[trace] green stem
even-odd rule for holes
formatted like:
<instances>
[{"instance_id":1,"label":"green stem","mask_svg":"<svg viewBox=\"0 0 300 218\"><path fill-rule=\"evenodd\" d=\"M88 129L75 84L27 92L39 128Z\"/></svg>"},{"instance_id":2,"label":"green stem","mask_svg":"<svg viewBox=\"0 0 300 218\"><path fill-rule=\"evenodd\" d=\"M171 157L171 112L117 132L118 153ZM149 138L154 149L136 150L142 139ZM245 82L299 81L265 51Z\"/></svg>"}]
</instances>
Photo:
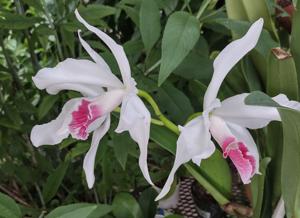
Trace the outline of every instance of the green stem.
<instances>
[{"instance_id":1,"label":"green stem","mask_svg":"<svg viewBox=\"0 0 300 218\"><path fill-rule=\"evenodd\" d=\"M146 71L144 74L146 76L150 73L161 64L161 59L159 60L147 70Z\"/></svg>"},{"instance_id":2,"label":"green stem","mask_svg":"<svg viewBox=\"0 0 300 218\"><path fill-rule=\"evenodd\" d=\"M210 4L211 0L204 0L201 5L196 16L197 20L198 19L201 17L205 10L208 6Z\"/></svg>"},{"instance_id":3,"label":"green stem","mask_svg":"<svg viewBox=\"0 0 300 218\"><path fill-rule=\"evenodd\" d=\"M138 92L138 96L142 97L150 104L153 109L155 114L164 125L165 126L173 132L177 134L179 134L179 130L177 126L163 115L160 110L157 104L154 100L151 95L150 95L146 92L142 90L139 90Z\"/></svg>"},{"instance_id":4,"label":"green stem","mask_svg":"<svg viewBox=\"0 0 300 218\"><path fill-rule=\"evenodd\" d=\"M206 189L220 205L224 205L230 202L228 198L227 198L220 192L211 184L195 169L194 168L191 164L186 164L184 165L190 174Z\"/></svg>"}]
</instances>

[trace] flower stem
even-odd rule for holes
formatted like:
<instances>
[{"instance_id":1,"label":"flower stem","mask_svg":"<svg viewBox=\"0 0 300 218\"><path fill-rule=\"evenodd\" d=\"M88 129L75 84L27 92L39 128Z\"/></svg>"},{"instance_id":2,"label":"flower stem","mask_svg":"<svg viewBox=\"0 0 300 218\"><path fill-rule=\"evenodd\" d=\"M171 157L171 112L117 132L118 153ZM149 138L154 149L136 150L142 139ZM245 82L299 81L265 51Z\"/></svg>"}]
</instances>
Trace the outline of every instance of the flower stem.
<instances>
[{"instance_id":1,"label":"flower stem","mask_svg":"<svg viewBox=\"0 0 300 218\"><path fill-rule=\"evenodd\" d=\"M205 10L208 6L210 4L211 0L204 0L201 5L196 16L197 20L198 19L201 17Z\"/></svg>"},{"instance_id":2,"label":"flower stem","mask_svg":"<svg viewBox=\"0 0 300 218\"><path fill-rule=\"evenodd\" d=\"M166 127L172 131L173 132L177 134L179 134L179 130L177 126L163 115L160 110L157 104L154 100L151 95L150 95L146 92L142 90L138 90L138 96L142 97L143 98L150 104L153 109L155 114L164 125Z\"/></svg>"}]
</instances>

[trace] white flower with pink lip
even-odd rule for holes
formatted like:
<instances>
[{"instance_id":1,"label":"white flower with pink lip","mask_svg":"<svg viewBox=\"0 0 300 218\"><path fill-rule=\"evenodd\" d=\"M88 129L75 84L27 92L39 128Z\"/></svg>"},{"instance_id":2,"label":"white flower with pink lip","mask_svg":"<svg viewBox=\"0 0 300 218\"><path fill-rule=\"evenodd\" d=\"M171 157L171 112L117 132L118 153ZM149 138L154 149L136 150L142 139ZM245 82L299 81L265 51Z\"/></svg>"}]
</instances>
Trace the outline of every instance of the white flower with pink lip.
<instances>
[{"instance_id":1,"label":"white flower with pink lip","mask_svg":"<svg viewBox=\"0 0 300 218\"><path fill-rule=\"evenodd\" d=\"M86 140L92 131L93 134L91 146L84 159L83 166L89 188L92 188L95 180L94 171L94 166L96 154L100 140L105 135L109 128L110 124L110 113L121 104L120 120L116 132L128 131L133 140L138 143L140 150L139 164L142 172L146 180L151 184L153 184L150 178L147 165L147 147L149 138L151 115L141 100L137 95L136 83L132 77L129 63L122 46L118 45L115 41L102 31L88 24L79 14L76 9L75 13L78 20L89 30L98 36L112 52L118 64L122 77L123 83L112 73L109 67L103 59L80 37L80 31L78 31L79 39L82 45L93 61L86 60L66 59L53 68L45 68L40 70L33 78L35 85L40 89L45 89L50 94L56 94L62 90L72 90L80 92L84 97L71 99L64 106L61 112L57 118L46 124L34 126L31 132L31 140L34 146L49 145L57 144L67 137L71 134L73 138Z\"/></svg>"},{"instance_id":2,"label":"white flower with pink lip","mask_svg":"<svg viewBox=\"0 0 300 218\"><path fill-rule=\"evenodd\" d=\"M272 120L282 121L276 108L272 107L256 106L251 106L244 103L245 98L250 94L247 93L241 94L228 98L221 102L216 96L222 83L228 73L238 61L244 57L248 52L254 48L257 43L263 27L263 21L261 18L253 24L245 35L241 38L232 42L224 48L216 58L213 64L214 71L212 79L208 87L204 97L204 103L202 115L193 119L184 126L179 128L181 132L177 142L177 147L174 165L162 190L155 200L163 198L168 192L173 181L175 173L181 165L191 160L196 164L200 165L202 159L205 159L211 156L215 150L215 147L211 137L219 144L223 152L224 158L229 157L235 166L244 184L250 183L252 177L259 172L259 155L257 147L251 135L247 129L255 129L264 127ZM285 95L281 94L273 98L276 102L282 105L296 108L300 103L289 101Z\"/></svg>"}]
</instances>

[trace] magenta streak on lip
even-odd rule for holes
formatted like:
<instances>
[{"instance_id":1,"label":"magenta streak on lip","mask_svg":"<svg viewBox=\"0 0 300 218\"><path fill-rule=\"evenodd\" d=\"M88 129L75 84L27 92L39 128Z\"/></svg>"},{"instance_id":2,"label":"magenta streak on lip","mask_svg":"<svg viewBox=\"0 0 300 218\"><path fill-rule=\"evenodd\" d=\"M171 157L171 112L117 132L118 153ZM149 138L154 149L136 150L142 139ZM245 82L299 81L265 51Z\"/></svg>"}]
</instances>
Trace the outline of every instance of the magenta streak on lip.
<instances>
[{"instance_id":1,"label":"magenta streak on lip","mask_svg":"<svg viewBox=\"0 0 300 218\"><path fill-rule=\"evenodd\" d=\"M99 107L95 105L88 106L92 103L91 102L83 99L77 110L72 112L72 120L70 124L69 123L69 128L70 132L74 134L77 139L87 140L85 139L87 139L89 134L88 135L87 129L90 124L94 121L101 116L101 111Z\"/></svg>"},{"instance_id":2,"label":"magenta streak on lip","mask_svg":"<svg viewBox=\"0 0 300 218\"><path fill-rule=\"evenodd\" d=\"M255 174L255 170L256 164L255 160L253 156L248 154L248 150L244 143L242 142L237 142L236 143L235 138L231 137L227 137L222 144L223 154L224 158L226 158L229 156L233 163L237 169L244 183L248 183L250 182L250 178Z\"/></svg>"}]
</instances>

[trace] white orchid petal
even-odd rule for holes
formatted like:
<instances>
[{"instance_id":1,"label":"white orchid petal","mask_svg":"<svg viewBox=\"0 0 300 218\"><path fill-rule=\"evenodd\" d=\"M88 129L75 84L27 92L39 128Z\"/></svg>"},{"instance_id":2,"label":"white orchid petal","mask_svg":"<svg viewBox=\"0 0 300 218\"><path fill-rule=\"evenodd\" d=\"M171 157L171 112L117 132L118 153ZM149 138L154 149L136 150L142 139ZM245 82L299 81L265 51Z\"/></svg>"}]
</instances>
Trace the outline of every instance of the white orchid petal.
<instances>
[{"instance_id":1,"label":"white orchid petal","mask_svg":"<svg viewBox=\"0 0 300 218\"><path fill-rule=\"evenodd\" d=\"M75 14L79 22L80 22L89 30L97 35L109 48L113 54L118 64L120 71L121 72L123 81L126 86L130 84L131 82L131 75L130 66L124 50L122 46L118 44L110 37L105 33L97 28L87 23L80 15L78 11L76 9Z\"/></svg>"},{"instance_id":2,"label":"white orchid petal","mask_svg":"<svg viewBox=\"0 0 300 218\"><path fill-rule=\"evenodd\" d=\"M258 173L259 165L259 156L257 148L255 143L252 137L247 129L238 125L230 123L226 123L222 118L212 115L210 119L211 121L210 131L215 140L216 140L222 149L224 157L229 157L235 166L242 179L243 183L248 184L251 180L255 173Z\"/></svg>"},{"instance_id":3,"label":"white orchid petal","mask_svg":"<svg viewBox=\"0 0 300 218\"><path fill-rule=\"evenodd\" d=\"M250 94L245 93L244 94L240 94L226 99L221 103L221 107L215 109L212 113L217 116L222 117L225 121L237 124L243 127L254 129L265 127L270 122L274 120L280 121L281 119L279 114L276 108L274 107L257 106L251 105L246 105L244 102L245 98Z\"/></svg>"},{"instance_id":4,"label":"white orchid petal","mask_svg":"<svg viewBox=\"0 0 300 218\"><path fill-rule=\"evenodd\" d=\"M175 159L173 167L161 192L156 198L156 200L162 199L169 191L174 179L174 176L178 168L183 164L191 160L200 166L200 161L207 158L211 156L215 150L215 146L210 139L209 127L204 120L202 116L196 118L192 120L185 126L180 128L181 133L177 141L177 146Z\"/></svg>"},{"instance_id":5,"label":"white orchid petal","mask_svg":"<svg viewBox=\"0 0 300 218\"><path fill-rule=\"evenodd\" d=\"M52 145L60 143L63 139L67 138L70 133L68 126L72 119L71 112L77 108L80 103L82 99L83 98L75 98L77 99L72 99L67 102L62 109L62 110L58 117L48 123L40 125L35 125L33 128L31 132L30 138L32 143L35 147L38 147L42 145Z\"/></svg>"},{"instance_id":6,"label":"white orchid petal","mask_svg":"<svg viewBox=\"0 0 300 218\"><path fill-rule=\"evenodd\" d=\"M149 184L154 185L150 177L148 167L147 160L148 140L149 142L150 127L151 117L150 113L143 103L140 98L135 95L130 95L125 99L123 100L121 110L120 116L120 120L117 129L115 130L118 134L124 131L129 131L130 136L134 141L138 143L140 151L139 161L139 165L143 175Z\"/></svg>"},{"instance_id":7,"label":"white orchid petal","mask_svg":"<svg viewBox=\"0 0 300 218\"><path fill-rule=\"evenodd\" d=\"M280 94L276 96L272 98L272 99L280 105L286 107L297 110L300 110L300 103L296 101L290 100L289 100L287 96L283 94Z\"/></svg>"},{"instance_id":8,"label":"white orchid petal","mask_svg":"<svg viewBox=\"0 0 300 218\"><path fill-rule=\"evenodd\" d=\"M215 99L217 96L218 91L223 81L228 73L238 61L244 57L248 52L254 48L258 40L263 27L263 19L260 19L254 23L249 29L247 33L241 38L232 42L224 48L216 58L213 64L214 70L213 76L211 81L208 87L204 97L204 109L206 110Z\"/></svg>"},{"instance_id":9,"label":"white orchid petal","mask_svg":"<svg viewBox=\"0 0 300 218\"><path fill-rule=\"evenodd\" d=\"M95 92L96 92L102 87L120 87L120 81L114 81L109 77L107 77L107 73L102 73L105 71L100 68L97 64L91 61L87 60L78 60L69 58L59 63L56 67L50 68L43 68L32 78L36 86L40 89L45 89L51 94L57 94L59 91L67 89L66 84L73 84L71 88L74 90L85 93L87 89L92 89L96 87Z\"/></svg>"},{"instance_id":10,"label":"white orchid petal","mask_svg":"<svg viewBox=\"0 0 300 218\"><path fill-rule=\"evenodd\" d=\"M102 138L106 133L108 130L110 126L110 115L109 115L104 119L106 120L102 119L103 124L97 129L94 131L92 139L91 146L89 150L86 154L84 159L83 166L86 177L87 182L88 186L91 189L93 187L95 180L94 170L95 160L99 144L99 143Z\"/></svg>"}]
</instances>

